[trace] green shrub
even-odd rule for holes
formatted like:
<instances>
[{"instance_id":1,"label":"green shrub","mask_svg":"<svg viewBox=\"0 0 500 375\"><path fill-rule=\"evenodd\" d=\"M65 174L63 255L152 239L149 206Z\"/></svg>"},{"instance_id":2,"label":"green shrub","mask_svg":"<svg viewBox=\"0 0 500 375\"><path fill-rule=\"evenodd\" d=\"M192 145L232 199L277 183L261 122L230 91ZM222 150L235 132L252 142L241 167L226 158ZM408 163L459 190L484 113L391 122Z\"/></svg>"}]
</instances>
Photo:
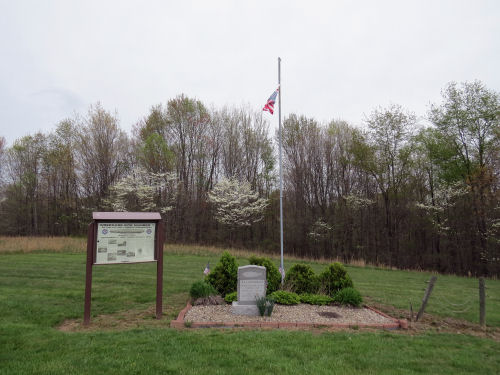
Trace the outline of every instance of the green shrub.
<instances>
[{"instance_id":1,"label":"green shrub","mask_svg":"<svg viewBox=\"0 0 500 375\"><path fill-rule=\"evenodd\" d=\"M278 269L274 264L269 258L252 256L249 259L249 264L254 265L262 266L266 267L267 285L267 294L270 294L275 291L279 289L281 282L281 275Z\"/></svg>"},{"instance_id":2,"label":"green shrub","mask_svg":"<svg viewBox=\"0 0 500 375\"><path fill-rule=\"evenodd\" d=\"M237 287L237 272L238 268L235 257L233 257L228 251L224 251L218 263L213 271L208 274L205 280L213 286L224 298L226 294L236 291Z\"/></svg>"},{"instance_id":3,"label":"green shrub","mask_svg":"<svg viewBox=\"0 0 500 375\"><path fill-rule=\"evenodd\" d=\"M292 305L299 304L300 302L300 298L298 294L281 290L280 290L273 292L270 296L276 303L286 305Z\"/></svg>"},{"instance_id":4,"label":"green shrub","mask_svg":"<svg viewBox=\"0 0 500 375\"><path fill-rule=\"evenodd\" d=\"M216 289L210 284L209 284L204 281L196 281L196 282L192 284L190 291L190 296L194 299L202 298L204 297L208 297L212 295L217 295L218 293Z\"/></svg>"},{"instance_id":5,"label":"green shrub","mask_svg":"<svg viewBox=\"0 0 500 375\"><path fill-rule=\"evenodd\" d=\"M303 264L294 264L286 274L285 281L285 286L294 292L299 294L308 293L317 293L319 286L319 281L313 270L309 265Z\"/></svg>"},{"instance_id":6,"label":"green shrub","mask_svg":"<svg viewBox=\"0 0 500 375\"><path fill-rule=\"evenodd\" d=\"M306 293L307 294L303 294L299 295L300 299L301 302L313 305L327 305L333 302L333 298L330 297L325 295L316 294L312 294Z\"/></svg>"},{"instance_id":7,"label":"green shrub","mask_svg":"<svg viewBox=\"0 0 500 375\"><path fill-rule=\"evenodd\" d=\"M339 290L346 288L353 287L353 283L344 266L340 262L336 262L331 264L320 274L319 279L321 286L321 291L330 296L334 296Z\"/></svg>"},{"instance_id":8,"label":"green shrub","mask_svg":"<svg viewBox=\"0 0 500 375\"><path fill-rule=\"evenodd\" d=\"M348 305L358 307L361 305L362 301L362 297L360 293L355 288L351 287L347 287L347 288L342 289L337 292L334 297L334 301L342 305Z\"/></svg>"},{"instance_id":9,"label":"green shrub","mask_svg":"<svg viewBox=\"0 0 500 375\"><path fill-rule=\"evenodd\" d=\"M232 292L227 294L226 295L224 299L227 303L231 303L235 301L237 301L237 290L236 292Z\"/></svg>"}]
</instances>

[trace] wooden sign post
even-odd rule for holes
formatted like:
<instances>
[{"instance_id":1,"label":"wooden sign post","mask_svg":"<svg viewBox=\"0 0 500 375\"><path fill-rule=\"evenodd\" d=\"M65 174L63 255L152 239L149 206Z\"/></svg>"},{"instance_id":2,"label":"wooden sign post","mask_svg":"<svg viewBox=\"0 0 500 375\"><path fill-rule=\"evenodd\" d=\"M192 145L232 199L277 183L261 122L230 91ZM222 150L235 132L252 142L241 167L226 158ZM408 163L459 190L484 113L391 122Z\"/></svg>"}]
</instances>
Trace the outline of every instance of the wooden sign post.
<instances>
[{"instance_id":1,"label":"wooden sign post","mask_svg":"<svg viewBox=\"0 0 500 375\"><path fill-rule=\"evenodd\" d=\"M156 311L156 318L161 320L162 314L163 253L163 224L159 213L135 212L93 212L93 219L88 228L86 274L84 314L84 325L88 325L90 321L92 280L92 266L97 265L106 265L153 262L157 262Z\"/></svg>"}]
</instances>

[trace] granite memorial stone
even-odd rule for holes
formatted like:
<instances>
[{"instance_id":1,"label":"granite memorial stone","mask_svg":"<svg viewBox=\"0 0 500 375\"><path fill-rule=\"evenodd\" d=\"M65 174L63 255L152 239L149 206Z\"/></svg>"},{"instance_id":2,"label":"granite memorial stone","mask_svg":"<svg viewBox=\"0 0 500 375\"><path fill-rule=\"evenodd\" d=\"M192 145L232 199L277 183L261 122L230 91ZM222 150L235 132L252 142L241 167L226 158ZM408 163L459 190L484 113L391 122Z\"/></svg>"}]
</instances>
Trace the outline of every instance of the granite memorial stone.
<instances>
[{"instance_id":1,"label":"granite memorial stone","mask_svg":"<svg viewBox=\"0 0 500 375\"><path fill-rule=\"evenodd\" d=\"M262 266L250 265L238 268L238 282L237 287L238 301L233 302L232 307L232 313L238 315L254 315L258 317L259 313L256 302L257 298L266 296L267 279L266 278L266 268Z\"/></svg>"}]
</instances>

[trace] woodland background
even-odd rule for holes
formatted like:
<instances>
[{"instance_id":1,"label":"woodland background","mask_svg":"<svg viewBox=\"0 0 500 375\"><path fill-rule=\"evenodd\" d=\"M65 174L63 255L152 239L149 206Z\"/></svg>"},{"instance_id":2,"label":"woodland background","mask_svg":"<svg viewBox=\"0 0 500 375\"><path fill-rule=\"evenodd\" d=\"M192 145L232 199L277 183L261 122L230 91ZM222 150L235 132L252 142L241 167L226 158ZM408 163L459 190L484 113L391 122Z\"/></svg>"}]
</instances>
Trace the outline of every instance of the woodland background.
<instances>
[{"instance_id":1,"label":"woodland background","mask_svg":"<svg viewBox=\"0 0 500 375\"><path fill-rule=\"evenodd\" d=\"M398 105L376 109L365 118L364 127L360 128L341 120L325 123L292 113L283 120L284 234L285 254L315 258L337 258L343 261L357 260L400 268L425 269L447 273L500 276L500 207L499 203L500 141L500 95L480 82L449 83L443 90L441 102L430 105L428 113L420 118ZM62 120L51 134L38 133L18 139L10 146L0 136L0 235L85 235L92 212L109 210L160 211L166 223L166 240L172 243L198 243L259 249L269 253L279 253L279 214L278 135L269 131L269 114L245 107L209 108L198 100L181 95L155 106L135 126L130 136L120 128L117 113L110 112L98 103L89 108L88 113Z\"/></svg>"}]
</instances>

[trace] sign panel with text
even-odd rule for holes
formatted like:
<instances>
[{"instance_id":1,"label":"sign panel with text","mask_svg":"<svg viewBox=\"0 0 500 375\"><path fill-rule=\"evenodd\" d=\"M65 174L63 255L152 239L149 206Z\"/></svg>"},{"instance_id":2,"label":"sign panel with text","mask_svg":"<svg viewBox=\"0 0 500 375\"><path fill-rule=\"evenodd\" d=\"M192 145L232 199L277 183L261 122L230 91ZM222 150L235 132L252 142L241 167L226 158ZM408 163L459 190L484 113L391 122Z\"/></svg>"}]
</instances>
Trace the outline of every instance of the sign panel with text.
<instances>
[{"instance_id":1,"label":"sign panel with text","mask_svg":"<svg viewBox=\"0 0 500 375\"><path fill-rule=\"evenodd\" d=\"M151 262L156 260L155 246L156 222L99 222L97 226L97 233L95 265L105 264L124 263Z\"/></svg>"}]
</instances>

